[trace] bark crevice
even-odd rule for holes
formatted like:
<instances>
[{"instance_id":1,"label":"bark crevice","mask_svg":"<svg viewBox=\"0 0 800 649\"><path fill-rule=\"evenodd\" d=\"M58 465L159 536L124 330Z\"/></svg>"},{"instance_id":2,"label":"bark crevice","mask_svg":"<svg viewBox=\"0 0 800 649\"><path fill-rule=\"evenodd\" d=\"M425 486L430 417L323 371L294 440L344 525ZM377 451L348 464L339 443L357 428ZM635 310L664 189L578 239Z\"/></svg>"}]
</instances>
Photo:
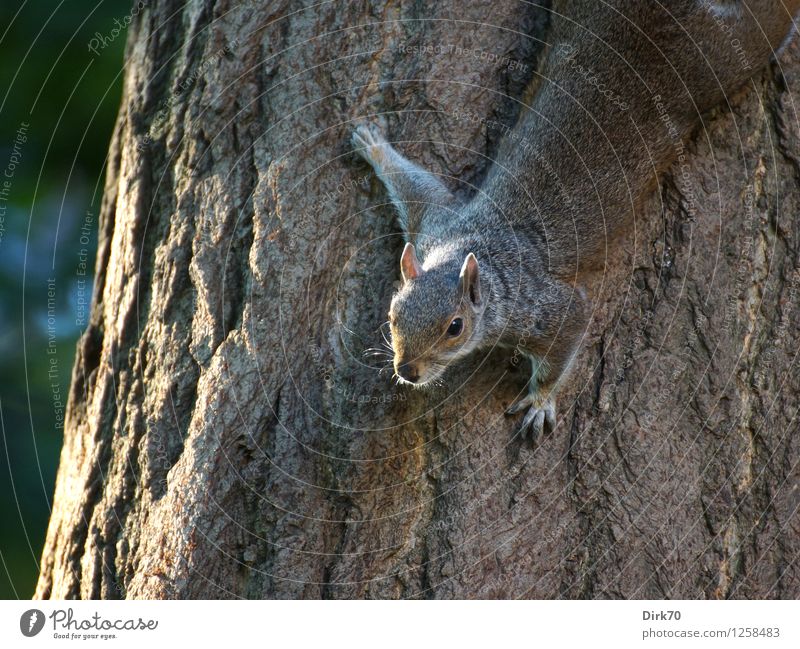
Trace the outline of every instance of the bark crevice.
<instances>
[{"instance_id":1,"label":"bark crevice","mask_svg":"<svg viewBox=\"0 0 800 649\"><path fill-rule=\"evenodd\" d=\"M559 427L532 449L516 436L518 420L502 415L526 380L502 350L470 359L447 374L445 386L427 392L403 390L362 354L379 343L403 245L382 188L350 154L350 129L357 120L377 115L410 158L440 174L463 196L484 178L505 131L527 100L525 89L545 41L546 10L503 0L488 12L484 2L367 6L345 2L329 6L235 5L196 0L150 4L131 25L124 95L108 163L90 324L78 345L54 505L37 593L38 597L403 597L407 598L490 597L792 597L800 593L800 568L787 559L800 553L799 501L790 486L800 479L800 437L793 435L800 394L795 352L800 346L800 225L800 137L792 107L799 101L800 55L796 41L784 49L772 84L758 81L732 99L732 111L716 111L687 145L685 165L668 169L658 189L639 209L633 230L609 244L609 257L585 280L594 306L592 322L559 405ZM404 47L448 45L439 55L410 55Z\"/></svg>"}]
</instances>

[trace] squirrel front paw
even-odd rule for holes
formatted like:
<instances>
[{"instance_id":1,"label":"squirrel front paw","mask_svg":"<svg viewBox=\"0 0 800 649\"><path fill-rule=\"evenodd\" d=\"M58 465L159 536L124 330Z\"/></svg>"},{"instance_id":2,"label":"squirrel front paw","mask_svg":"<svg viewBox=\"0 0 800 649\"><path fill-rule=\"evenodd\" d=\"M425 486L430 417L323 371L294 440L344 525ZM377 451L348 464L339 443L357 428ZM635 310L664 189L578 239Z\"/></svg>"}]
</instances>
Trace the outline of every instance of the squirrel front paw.
<instances>
[{"instance_id":1,"label":"squirrel front paw","mask_svg":"<svg viewBox=\"0 0 800 649\"><path fill-rule=\"evenodd\" d=\"M374 167L379 166L384 162L386 150L389 146L382 133L377 126L370 124L360 124L354 131L351 138L353 146L360 155L370 164Z\"/></svg>"},{"instance_id":2,"label":"squirrel front paw","mask_svg":"<svg viewBox=\"0 0 800 649\"><path fill-rule=\"evenodd\" d=\"M517 401L506 411L506 415L514 415L528 408L518 433L524 438L529 433L532 444L535 444L542 432L549 432L555 429L556 423L556 406L554 397L544 397L540 392L531 392Z\"/></svg>"}]
</instances>

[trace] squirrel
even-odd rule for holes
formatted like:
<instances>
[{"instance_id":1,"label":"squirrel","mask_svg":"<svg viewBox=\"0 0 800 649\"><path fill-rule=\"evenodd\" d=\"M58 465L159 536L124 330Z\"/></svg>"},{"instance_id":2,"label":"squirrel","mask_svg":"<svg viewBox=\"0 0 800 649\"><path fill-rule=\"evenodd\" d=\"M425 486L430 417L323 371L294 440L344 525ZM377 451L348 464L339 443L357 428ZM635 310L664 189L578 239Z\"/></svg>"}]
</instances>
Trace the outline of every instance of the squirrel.
<instances>
[{"instance_id":1,"label":"squirrel","mask_svg":"<svg viewBox=\"0 0 800 649\"><path fill-rule=\"evenodd\" d=\"M788 37L800 0L673 0L668 3L645 0L555 0L551 9L551 21L543 62L530 85L536 92L499 146L499 152L480 189L469 201L458 200L438 177L405 158L386 139L376 125L362 122L352 133L353 146L379 176L397 210L406 242L400 258L401 287L392 299L389 314L394 369L399 381L423 387L440 377L448 366L475 350L497 345L519 349L533 363L526 393L505 412L511 415L526 411L519 430L523 437L528 430L533 441L556 425L556 395L567 374L589 320L589 302L578 282L581 272L607 258L610 238L630 221L644 197L658 185L658 174L683 152L682 143L709 110L717 106L761 68Z\"/></svg>"}]
</instances>

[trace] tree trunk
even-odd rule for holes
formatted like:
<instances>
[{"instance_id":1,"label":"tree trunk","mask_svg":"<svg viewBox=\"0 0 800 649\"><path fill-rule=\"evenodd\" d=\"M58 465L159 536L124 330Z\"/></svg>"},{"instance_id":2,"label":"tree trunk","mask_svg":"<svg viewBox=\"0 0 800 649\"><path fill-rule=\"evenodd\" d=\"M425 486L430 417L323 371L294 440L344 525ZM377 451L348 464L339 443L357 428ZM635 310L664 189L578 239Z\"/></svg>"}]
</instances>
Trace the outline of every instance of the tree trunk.
<instances>
[{"instance_id":1,"label":"tree trunk","mask_svg":"<svg viewBox=\"0 0 800 649\"><path fill-rule=\"evenodd\" d=\"M674 165L626 235L616 242L602 271L586 278L595 313L568 385L559 399L559 426L534 449L515 434L520 421L502 413L524 386L524 368L511 365L508 353L479 354L447 373L444 385L425 391L400 387L363 352L379 345L403 245L381 185L350 150L349 136L356 118L379 120L402 152L434 171L479 184L529 82L547 24L547 12L513 0L442 3L194 1L150 3L131 21L122 108L109 154L91 322L78 345L52 517L44 550L37 597L218 598L800 597L800 435L796 435L800 387L800 236L796 215L800 206L800 51L795 43L695 134L685 166Z\"/></svg>"}]
</instances>

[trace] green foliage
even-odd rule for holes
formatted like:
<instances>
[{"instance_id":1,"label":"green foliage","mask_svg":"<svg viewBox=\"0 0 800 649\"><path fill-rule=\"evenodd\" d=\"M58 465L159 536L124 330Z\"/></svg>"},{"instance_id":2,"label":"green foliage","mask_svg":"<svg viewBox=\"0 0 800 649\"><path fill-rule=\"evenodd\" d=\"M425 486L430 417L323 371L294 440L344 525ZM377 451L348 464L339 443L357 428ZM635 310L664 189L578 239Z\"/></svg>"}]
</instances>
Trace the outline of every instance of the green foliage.
<instances>
[{"instance_id":1,"label":"green foliage","mask_svg":"<svg viewBox=\"0 0 800 649\"><path fill-rule=\"evenodd\" d=\"M0 71L0 363L0 598L32 596L51 503L62 433L59 425L65 405L76 341L87 321L105 157L119 102L126 32L119 28L132 9L129 0L54 3L49 0L9 1L0 2L0 44L3 62ZM106 42L105 48L88 49L93 38Z\"/></svg>"}]
</instances>

